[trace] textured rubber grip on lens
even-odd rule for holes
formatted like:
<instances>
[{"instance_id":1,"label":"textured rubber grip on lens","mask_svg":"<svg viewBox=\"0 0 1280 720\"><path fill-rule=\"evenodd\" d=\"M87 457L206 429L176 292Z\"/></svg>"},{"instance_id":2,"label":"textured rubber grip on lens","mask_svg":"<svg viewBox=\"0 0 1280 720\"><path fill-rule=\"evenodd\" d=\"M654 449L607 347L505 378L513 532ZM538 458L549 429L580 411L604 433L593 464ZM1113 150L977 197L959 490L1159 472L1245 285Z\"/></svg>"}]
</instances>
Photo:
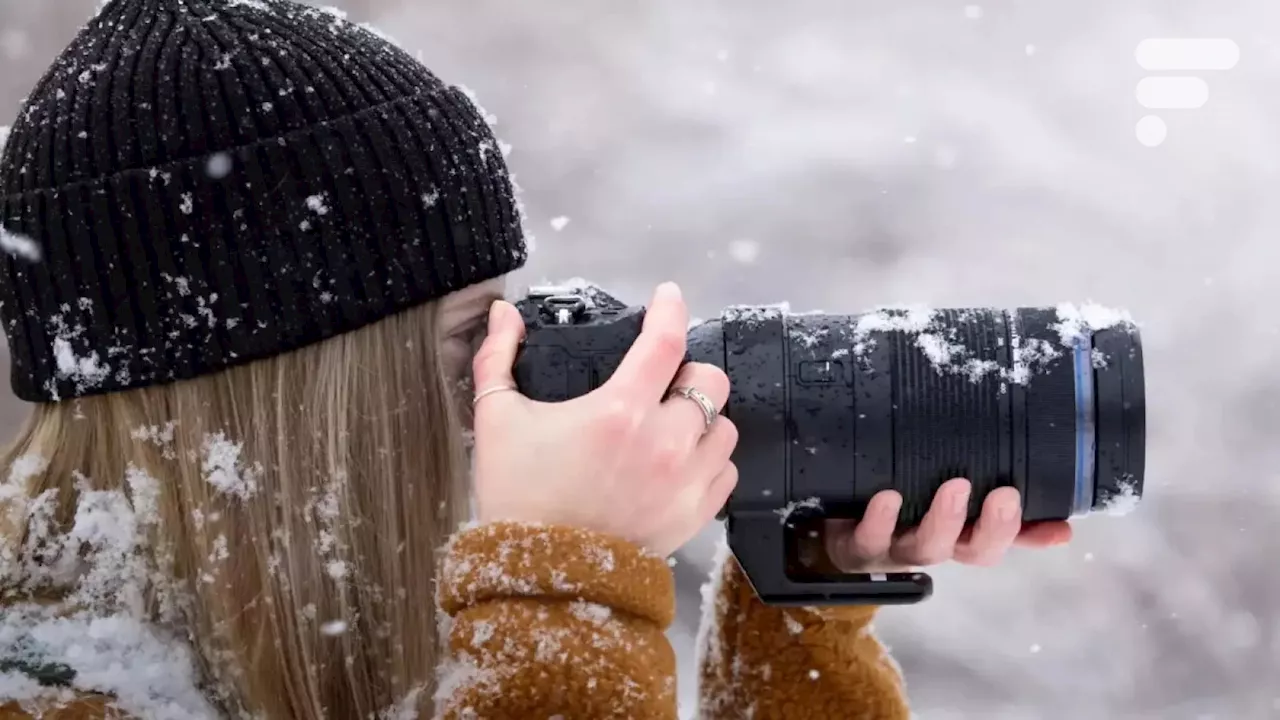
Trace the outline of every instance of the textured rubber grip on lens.
<instances>
[{"instance_id":1,"label":"textured rubber grip on lens","mask_svg":"<svg viewBox=\"0 0 1280 720\"><path fill-rule=\"evenodd\" d=\"M1034 364L1026 384L1025 434L1028 452L1028 484L1024 491L1024 521L1065 519L1071 516L1075 491L1076 461L1076 393L1072 349L1063 346L1060 334L1052 326L1058 323L1057 312L1051 309L1019 309L1017 313L1017 328L1021 334L1020 342L1024 348L1037 340L1049 344L1058 354L1054 359Z\"/></svg>"},{"instance_id":2,"label":"textured rubber grip on lens","mask_svg":"<svg viewBox=\"0 0 1280 720\"><path fill-rule=\"evenodd\" d=\"M934 323L948 330L944 333L889 333L887 339L892 344L895 466L894 483L904 500L899 523L914 526L924 517L940 484L954 477L967 477L973 484L969 514L975 520L983 498L995 487L1011 484L1006 453L1002 453L1002 438L1007 431L1006 395L1000 392L1001 375L998 368L1003 323L997 323L991 311L939 311ZM967 352L946 357L948 348L964 348Z\"/></svg>"}]
</instances>

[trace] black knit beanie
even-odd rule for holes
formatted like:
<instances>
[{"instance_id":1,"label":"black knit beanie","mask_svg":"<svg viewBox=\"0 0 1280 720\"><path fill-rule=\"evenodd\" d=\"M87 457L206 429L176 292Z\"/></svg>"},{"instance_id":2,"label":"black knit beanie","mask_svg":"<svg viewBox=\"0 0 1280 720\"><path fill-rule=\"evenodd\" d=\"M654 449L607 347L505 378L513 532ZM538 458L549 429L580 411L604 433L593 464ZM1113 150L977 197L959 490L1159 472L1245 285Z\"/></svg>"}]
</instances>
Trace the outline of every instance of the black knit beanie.
<instances>
[{"instance_id":1,"label":"black knit beanie","mask_svg":"<svg viewBox=\"0 0 1280 720\"><path fill-rule=\"evenodd\" d=\"M60 56L27 99L8 138L0 166L0 312L11 349L13 391L27 401L51 401L168 383L303 347L521 267L526 257L518 209L501 150L482 114L461 90L444 84L413 58L383 38L332 13L283 0L111 0Z\"/></svg>"}]
</instances>

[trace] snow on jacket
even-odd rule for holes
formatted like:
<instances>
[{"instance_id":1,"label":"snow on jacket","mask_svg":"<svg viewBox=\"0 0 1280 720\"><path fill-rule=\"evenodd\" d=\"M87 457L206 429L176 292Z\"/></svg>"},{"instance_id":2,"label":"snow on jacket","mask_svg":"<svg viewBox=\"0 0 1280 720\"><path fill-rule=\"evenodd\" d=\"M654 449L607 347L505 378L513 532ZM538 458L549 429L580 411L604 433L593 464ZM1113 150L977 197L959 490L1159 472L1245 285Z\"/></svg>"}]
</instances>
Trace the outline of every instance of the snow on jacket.
<instances>
[{"instance_id":1,"label":"snow on jacket","mask_svg":"<svg viewBox=\"0 0 1280 720\"><path fill-rule=\"evenodd\" d=\"M435 716L444 720L601 720L606 718L668 720L677 718L675 654L665 635L675 616L674 579L666 561L620 539L572 528L499 523L470 527L453 536L442 557L438 598L450 658L441 669ZM759 603L737 563L726 553L705 593L703 625L699 642L700 706L697 716L703 720L906 720L909 716L899 671L870 630L875 608L774 608ZM108 697L81 695L49 711L0 705L0 720L93 720L118 717Z\"/></svg>"}]
</instances>

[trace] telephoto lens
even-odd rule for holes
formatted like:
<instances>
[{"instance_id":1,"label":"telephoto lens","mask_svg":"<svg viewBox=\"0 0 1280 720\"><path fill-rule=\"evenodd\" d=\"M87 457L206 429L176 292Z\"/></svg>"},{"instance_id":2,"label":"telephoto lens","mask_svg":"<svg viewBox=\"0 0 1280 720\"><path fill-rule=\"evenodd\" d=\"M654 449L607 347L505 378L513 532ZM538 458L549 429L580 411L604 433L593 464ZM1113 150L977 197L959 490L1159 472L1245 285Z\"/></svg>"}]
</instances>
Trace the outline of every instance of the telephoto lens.
<instances>
[{"instance_id":1,"label":"telephoto lens","mask_svg":"<svg viewBox=\"0 0 1280 720\"><path fill-rule=\"evenodd\" d=\"M966 477L974 483L969 516L976 520L984 498L994 487L1014 486L1022 493L1024 521L1065 519L1099 510L1125 510L1142 495L1144 455L1145 409L1141 340L1135 325L1125 315L1095 306L1051 308L930 310L921 308L885 309L859 315L790 314L776 308L731 308L719 319L692 329L690 358L724 367L733 382L728 412L741 432L736 460L742 476L726 511L817 509L829 517L857 518L875 492L893 488L903 495L900 527L920 522L939 486L952 477Z\"/></svg>"},{"instance_id":2,"label":"telephoto lens","mask_svg":"<svg viewBox=\"0 0 1280 720\"><path fill-rule=\"evenodd\" d=\"M903 496L899 529L920 523L941 483L958 476L973 482L968 517L976 521L985 498L995 487L1016 486L1023 499L1023 521L1061 520L1098 511L1127 512L1142 496L1145 454L1145 404L1142 347L1137 326L1124 314L1096 306L1061 305L1053 308L965 309L886 308L855 315L789 312L779 307L730 307L717 319L690 329L687 359L724 368L733 388L723 412L737 425L739 483L723 510L731 548L762 600L770 604L915 603L931 594L931 579L922 573L850 574L798 566L796 528L827 519L857 519L877 492L893 488ZM596 287L533 290L519 305L529 331L514 372L520 389L535 400L558 401L584 394L606 382L641 331L644 308L624 305Z\"/></svg>"}]
</instances>

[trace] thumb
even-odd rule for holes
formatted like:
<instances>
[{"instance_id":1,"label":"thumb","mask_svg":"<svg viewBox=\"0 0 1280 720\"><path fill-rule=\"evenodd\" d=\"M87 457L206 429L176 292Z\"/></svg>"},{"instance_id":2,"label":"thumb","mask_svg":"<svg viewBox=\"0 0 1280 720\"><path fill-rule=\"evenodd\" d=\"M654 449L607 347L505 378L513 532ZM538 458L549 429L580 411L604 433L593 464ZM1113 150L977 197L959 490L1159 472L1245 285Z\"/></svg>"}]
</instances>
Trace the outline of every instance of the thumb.
<instances>
[{"instance_id":1,"label":"thumb","mask_svg":"<svg viewBox=\"0 0 1280 720\"><path fill-rule=\"evenodd\" d=\"M494 388L515 386L512 370L525 332L524 321L518 310L512 305L499 299L492 304L489 311L487 336L473 360L473 375L477 394Z\"/></svg>"}]
</instances>

